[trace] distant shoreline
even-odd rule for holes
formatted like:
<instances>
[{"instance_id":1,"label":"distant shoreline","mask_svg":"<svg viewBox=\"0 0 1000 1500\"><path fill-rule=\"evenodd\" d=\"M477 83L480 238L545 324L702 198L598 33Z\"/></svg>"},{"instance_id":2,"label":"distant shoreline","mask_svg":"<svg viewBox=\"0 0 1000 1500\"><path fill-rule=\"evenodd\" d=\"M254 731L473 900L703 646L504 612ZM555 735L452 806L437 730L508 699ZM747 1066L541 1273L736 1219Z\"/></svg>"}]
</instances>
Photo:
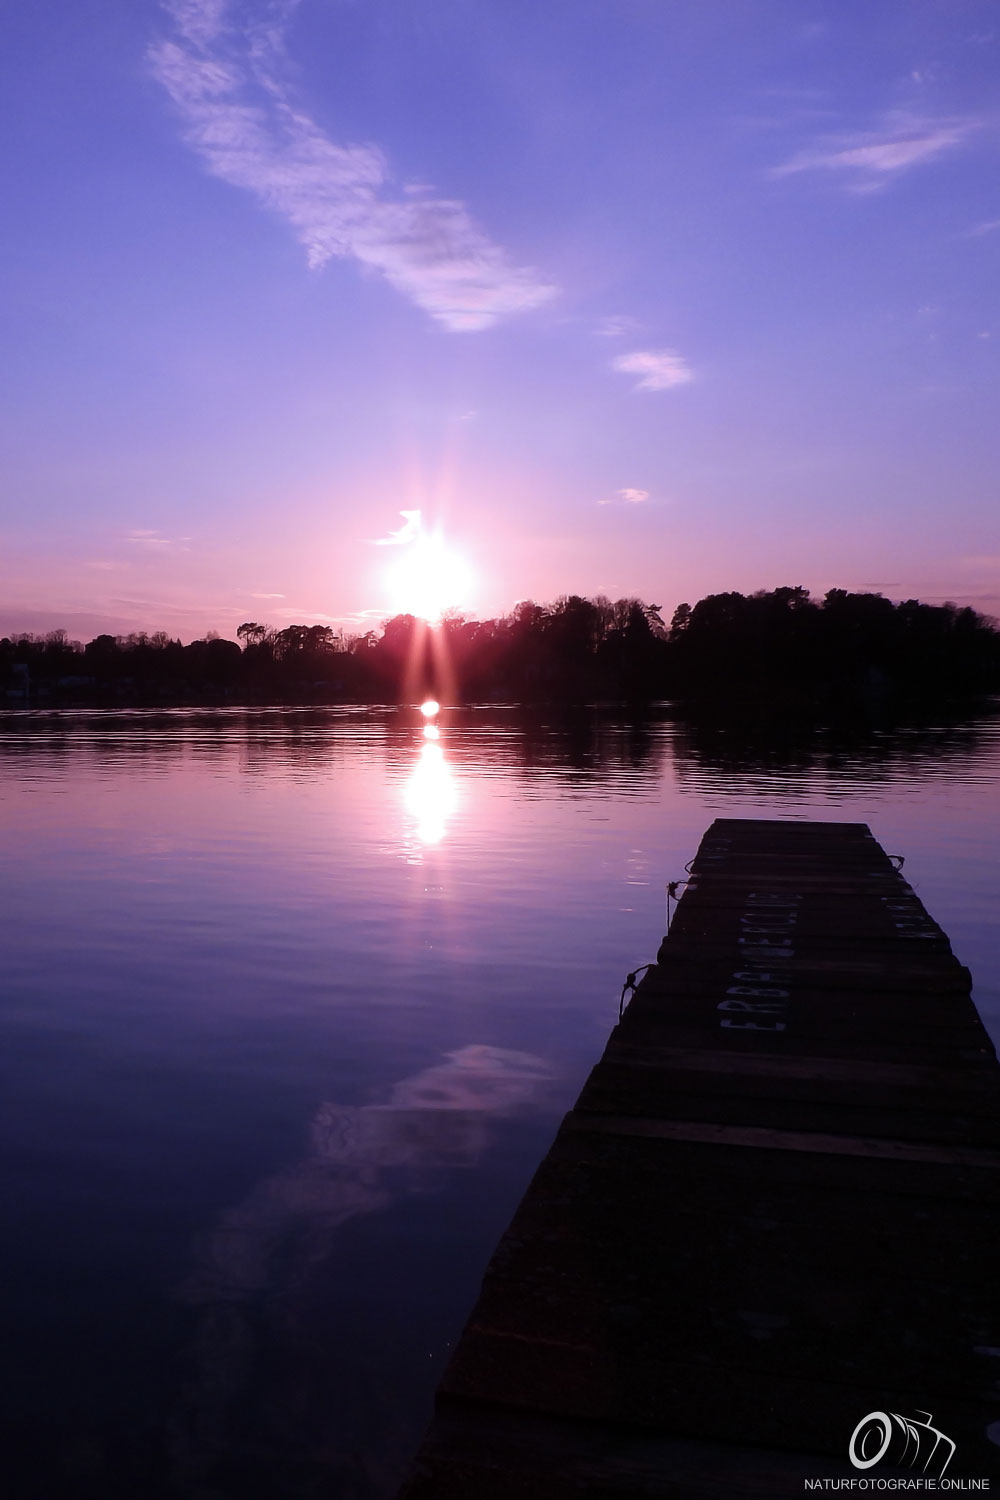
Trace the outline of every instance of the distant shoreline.
<instances>
[{"instance_id":1,"label":"distant shoreline","mask_svg":"<svg viewBox=\"0 0 1000 1500\"><path fill-rule=\"evenodd\" d=\"M636 599L564 597L544 606L526 600L501 619L481 621L453 613L434 627L411 615L396 615L376 631L351 638L326 626L292 625L278 631L254 621L239 626L235 642L211 634L186 646L162 632L97 637L83 646L62 631L0 639L0 704L9 707L122 707L366 705L419 702L423 696L454 702L582 705L598 702L636 707L666 700L702 714L852 715L976 699L1000 690L1000 634L994 621L967 607L890 601L878 594L829 590L820 602L798 585L753 594L725 593L678 606L667 624L658 607Z\"/></svg>"}]
</instances>

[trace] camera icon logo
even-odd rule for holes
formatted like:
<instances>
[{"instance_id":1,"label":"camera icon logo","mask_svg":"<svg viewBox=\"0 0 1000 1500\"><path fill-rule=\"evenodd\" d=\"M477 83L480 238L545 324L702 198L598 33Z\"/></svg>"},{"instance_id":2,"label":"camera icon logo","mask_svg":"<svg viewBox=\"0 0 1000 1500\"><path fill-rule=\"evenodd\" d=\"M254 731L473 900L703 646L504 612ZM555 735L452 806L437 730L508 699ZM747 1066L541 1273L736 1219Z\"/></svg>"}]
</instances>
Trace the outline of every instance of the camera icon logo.
<instances>
[{"instance_id":1,"label":"camera icon logo","mask_svg":"<svg viewBox=\"0 0 1000 1500\"><path fill-rule=\"evenodd\" d=\"M884 1460L896 1466L919 1467L925 1475L943 1476L956 1450L956 1444L940 1430L933 1427L931 1413L918 1411L913 1418L875 1410L863 1417L854 1430L849 1443L849 1458L856 1469L869 1470Z\"/></svg>"}]
</instances>

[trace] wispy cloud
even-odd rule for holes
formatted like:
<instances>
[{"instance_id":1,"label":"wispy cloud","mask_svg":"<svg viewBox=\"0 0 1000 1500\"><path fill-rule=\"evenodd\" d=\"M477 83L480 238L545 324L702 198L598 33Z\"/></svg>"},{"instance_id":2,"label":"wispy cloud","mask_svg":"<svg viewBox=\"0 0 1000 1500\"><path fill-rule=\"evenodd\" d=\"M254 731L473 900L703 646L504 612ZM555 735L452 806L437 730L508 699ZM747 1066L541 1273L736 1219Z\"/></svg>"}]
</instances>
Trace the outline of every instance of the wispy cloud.
<instances>
[{"instance_id":1,"label":"wispy cloud","mask_svg":"<svg viewBox=\"0 0 1000 1500\"><path fill-rule=\"evenodd\" d=\"M639 325L636 319L627 315L605 317L598 325L595 331L602 337L617 338L637 331Z\"/></svg>"},{"instance_id":2,"label":"wispy cloud","mask_svg":"<svg viewBox=\"0 0 1000 1500\"><path fill-rule=\"evenodd\" d=\"M169 538L162 535L158 530L142 529L133 529L126 534L125 540L129 543L147 551L181 550L185 551L189 550L187 544L191 541L191 537Z\"/></svg>"},{"instance_id":3,"label":"wispy cloud","mask_svg":"<svg viewBox=\"0 0 1000 1500\"><path fill-rule=\"evenodd\" d=\"M487 237L461 202L442 197L419 185L394 193L389 166L380 150L372 144L337 145L297 104L285 79L284 32L298 1L163 0L174 25L174 37L157 42L150 54L153 70L179 110L186 138L215 176L252 193L262 204L286 218L305 249L309 266L317 269L334 257L349 257L378 273L451 332L487 329L505 316L537 307L555 292L533 269L511 264L505 252Z\"/></svg>"},{"instance_id":4,"label":"wispy cloud","mask_svg":"<svg viewBox=\"0 0 1000 1500\"><path fill-rule=\"evenodd\" d=\"M398 512L404 519L404 526L384 537L375 540L374 544L379 546L404 545L414 540L420 532L422 512L418 510L409 510Z\"/></svg>"},{"instance_id":5,"label":"wispy cloud","mask_svg":"<svg viewBox=\"0 0 1000 1500\"><path fill-rule=\"evenodd\" d=\"M197 45L204 46L214 42L223 30L229 0L164 0L164 8L171 16L180 34Z\"/></svg>"},{"instance_id":6,"label":"wispy cloud","mask_svg":"<svg viewBox=\"0 0 1000 1500\"><path fill-rule=\"evenodd\" d=\"M335 625L342 623L342 617L334 616L305 607L293 607L275 610L275 618L293 620L299 622L309 620L314 622Z\"/></svg>"},{"instance_id":7,"label":"wispy cloud","mask_svg":"<svg viewBox=\"0 0 1000 1500\"><path fill-rule=\"evenodd\" d=\"M878 190L897 175L957 148L986 123L974 117L931 117L893 111L879 126L871 131L829 135L772 169L772 175L778 177L804 172L828 170L844 174L852 190L867 192Z\"/></svg>"},{"instance_id":8,"label":"wispy cloud","mask_svg":"<svg viewBox=\"0 0 1000 1500\"><path fill-rule=\"evenodd\" d=\"M613 496L597 501L598 505L603 506L618 503L638 504L648 500L650 492L641 488L627 487L616 491Z\"/></svg>"},{"instance_id":9,"label":"wispy cloud","mask_svg":"<svg viewBox=\"0 0 1000 1500\"><path fill-rule=\"evenodd\" d=\"M250 597L257 599L283 599L287 596L283 593L277 592L251 592Z\"/></svg>"},{"instance_id":10,"label":"wispy cloud","mask_svg":"<svg viewBox=\"0 0 1000 1500\"><path fill-rule=\"evenodd\" d=\"M966 232L966 237L976 237L989 234L1000 230L1000 218L985 221L975 226Z\"/></svg>"},{"instance_id":11,"label":"wispy cloud","mask_svg":"<svg viewBox=\"0 0 1000 1500\"><path fill-rule=\"evenodd\" d=\"M612 362L612 368L623 373L640 376L634 388L638 391L663 391L692 381L695 376L682 356L672 350L635 351L618 357Z\"/></svg>"}]
</instances>

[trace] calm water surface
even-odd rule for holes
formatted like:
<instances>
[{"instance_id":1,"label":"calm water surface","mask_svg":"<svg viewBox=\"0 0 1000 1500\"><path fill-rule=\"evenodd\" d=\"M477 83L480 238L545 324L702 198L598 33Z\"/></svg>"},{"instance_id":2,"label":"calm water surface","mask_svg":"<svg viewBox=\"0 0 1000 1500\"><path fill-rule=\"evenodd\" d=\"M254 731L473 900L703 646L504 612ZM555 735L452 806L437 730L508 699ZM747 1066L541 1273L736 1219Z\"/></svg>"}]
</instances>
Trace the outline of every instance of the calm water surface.
<instances>
[{"instance_id":1,"label":"calm water surface","mask_svg":"<svg viewBox=\"0 0 1000 1500\"><path fill-rule=\"evenodd\" d=\"M378 1500L391 1494L427 1418L432 1390L476 1292L487 1257L612 1027L625 971L653 957L664 926L664 881L679 877L715 815L864 821L893 854L976 978L976 1000L996 1039L1000 1034L1000 960L996 940L1000 734L993 714L962 724L765 742L677 724L664 714L633 724L593 713L559 721L498 708L445 714L439 742L425 740L415 712L343 710L0 714L0 878L3 894L0 1211L5 1252L5 1488L8 1497L177 1497L181 1500Z\"/></svg>"}]
</instances>

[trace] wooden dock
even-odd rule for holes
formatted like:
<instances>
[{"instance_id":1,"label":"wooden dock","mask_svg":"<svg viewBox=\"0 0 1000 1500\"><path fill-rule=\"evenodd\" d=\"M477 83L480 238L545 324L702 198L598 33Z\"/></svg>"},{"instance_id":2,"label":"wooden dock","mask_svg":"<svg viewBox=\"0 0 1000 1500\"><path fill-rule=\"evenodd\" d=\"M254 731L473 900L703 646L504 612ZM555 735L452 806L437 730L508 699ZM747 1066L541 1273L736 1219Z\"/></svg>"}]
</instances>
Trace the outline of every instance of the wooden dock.
<instances>
[{"instance_id":1,"label":"wooden dock","mask_svg":"<svg viewBox=\"0 0 1000 1500\"><path fill-rule=\"evenodd\" d=\"M970 976L895 865L862 824L719 819L703 838L668 935L530 1186L486 1273L482 1292L439 1388L435 1416L402 1495L407 1500L742 1500L801 1495L815 1478L939 1475L944 1447L926 1470L893 1441L880 1463L862 1471L848 1457L853 1434L868 1413L898 1414L932 1426L956 1447L945 1472L968 1489L1000 1471L1000 1068L970 996ZM855 1439L857 1458L878 1452L878 1423Z\"/></svg>"}]
</instances>

